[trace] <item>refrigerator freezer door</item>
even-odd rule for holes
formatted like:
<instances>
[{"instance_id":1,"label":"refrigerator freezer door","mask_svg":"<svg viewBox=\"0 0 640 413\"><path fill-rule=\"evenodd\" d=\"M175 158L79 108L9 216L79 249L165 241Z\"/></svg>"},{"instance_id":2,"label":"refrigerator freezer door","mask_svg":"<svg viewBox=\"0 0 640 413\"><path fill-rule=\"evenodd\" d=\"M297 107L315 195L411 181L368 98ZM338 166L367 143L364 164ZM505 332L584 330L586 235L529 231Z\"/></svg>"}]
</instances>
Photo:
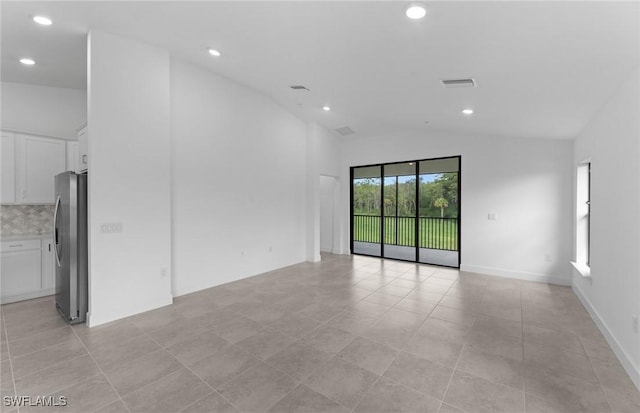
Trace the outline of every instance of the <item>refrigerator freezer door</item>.
<instances>
[{"instance_id":1,"label":"refrigerator freezer door","mask_svg":"<svg viewBox=\"0 0 640 413\"><path fill-rule=\"evenodd\" d=\"M71 312L70 306L71 302L70 287L71 273L69 252L70 248L69 239L70 227L69 204L71 196L70 179L68 172L55 176L55 188L56 204L54 226L54 240L56 259L56 306L58 310L67 321L69 321Z\"/></svg>"},{"instance_id":2,"label":"refrigerator freezer door","mask_svg":"<svg viewBox=\"0 0 640 413\"><path fill-rule=\"evenodd\" d=\"M56 204L54 224L54 239L56 259L56 306L67 322L74 323L85 321L87 300L86 281L87 276L86 261L87 242L86 231L86 176L79 176L72 172L66 172L56 176L55 180Z\"/></svg>"}]
</instances>

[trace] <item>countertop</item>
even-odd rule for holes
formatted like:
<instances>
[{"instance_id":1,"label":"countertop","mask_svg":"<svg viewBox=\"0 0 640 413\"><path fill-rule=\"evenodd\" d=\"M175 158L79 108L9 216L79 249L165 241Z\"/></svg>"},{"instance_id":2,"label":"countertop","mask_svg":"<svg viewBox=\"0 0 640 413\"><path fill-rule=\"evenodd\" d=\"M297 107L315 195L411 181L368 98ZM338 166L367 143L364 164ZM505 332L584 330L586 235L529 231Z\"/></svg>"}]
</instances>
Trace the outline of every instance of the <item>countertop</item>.
<instances>
[{"instance_id":1,"label":"countertop","mask_svg":"<svg viewBox=\"0 0 640 413\"><path fill-rule=\"evenodd\" d=\"M13 241L21 240L44 239L49 239L53 237L53 234L49 232L50 233L41 233L19 234L0 234L0 241Z\"/></svg>"}]
</instances>

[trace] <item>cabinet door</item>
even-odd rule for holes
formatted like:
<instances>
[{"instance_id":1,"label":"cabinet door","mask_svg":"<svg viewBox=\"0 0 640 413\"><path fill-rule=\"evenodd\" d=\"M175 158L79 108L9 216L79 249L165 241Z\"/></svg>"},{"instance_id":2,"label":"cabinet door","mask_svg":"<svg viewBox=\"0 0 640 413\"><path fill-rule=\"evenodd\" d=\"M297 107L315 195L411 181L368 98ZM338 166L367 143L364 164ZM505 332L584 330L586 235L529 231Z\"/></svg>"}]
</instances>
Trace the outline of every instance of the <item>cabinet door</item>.
<instances>
[{"instance_id":1,"label":"cabinet door","mask_svg":"<svg viewBox=\"0 0 640 413\"><path fill-rule=\"evenodd\" d=\"M11 204L15 202L15 167L14 138L12 134L2 132L1 139L1 180L1 190L0 203L5 204Z\"/></svg>"},{"instance_id":2,"label":"cabinet door","mask_svg":"<svg viewBox=\"0 0 640 413\"><path fill-rule=\"evenodd\" d=\"M10 252L3 252L1 255L1 273L0 284L1 298L4 298L37 292L42 289L41 272L41 249Z\"/></svg>"},{"instance_id":3,"label":"cabinet door","mask_svg":"<svg viewBox=\"0 0 640 413\"><path fill-rule=\"evenodd\" d=\"M43 239L42 242L42 290L51 290L55 288L55 262L53 248L53 240Z\"/></svg>"},{"instance_id":4,"label":"cabinet door","mask_svg":"<svg viewBox=\"0 0 640 413\"><path fill-rule=\"evenodd\" d=\"M76 141L67 141L66 144L66 170L70 171L74 171L76 172L80 171L79 160L79 143Z\"/></svg>"},{"instance_id":5,"label":"cabinet door","mask_svg":"<svg viewBox=\"0 0 640 413\"><path fill-rule=\"evenodd\" d=\"M79 155L78 159L79 171L84 171L88 170L88 133L86 125L85 127L79 130L78 133Z\"/></svg>"},{"instance_id":6,"label":"cabinet door","mask_svg":"<svg viewBox=\"0 0 640 413\"><path fill-rule=\"evenodd\" d=\"M15 134L18 147L16 190L16 203L34 203L43 204L54 203L54 176L65 171L66 146L64 140L42 138Z\"/></svg>"}]
</instances>

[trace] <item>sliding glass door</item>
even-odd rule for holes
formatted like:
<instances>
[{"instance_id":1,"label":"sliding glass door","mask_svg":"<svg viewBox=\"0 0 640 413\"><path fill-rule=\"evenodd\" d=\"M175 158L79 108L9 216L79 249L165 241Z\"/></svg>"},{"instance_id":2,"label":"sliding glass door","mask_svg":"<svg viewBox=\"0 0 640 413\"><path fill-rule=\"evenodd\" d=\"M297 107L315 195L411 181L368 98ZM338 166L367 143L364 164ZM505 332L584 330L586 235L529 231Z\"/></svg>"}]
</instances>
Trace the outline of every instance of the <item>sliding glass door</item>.
<instances>
[{"instance_id":1,"label":"sliding glass door","mask_svg":"<svg viewBox=\"0 0 640 413\"><path fill-rule=\"evenodd\" d=\"M455 267L459 267L459 210L460 188L459 181L460 157L419 161L419 194L418 198L419 210L418 228L419 236L419 252L417 262Z\"/></svg>"},{"instance_id":2,"label":"sliding glass door","mask_svg":"<svg viewBox=\"0 0 640 413\"><path fill-rule=\"evenodd\" d=\"M415 261L416 248L415 235L416 203L416 166L415 162L384 165L384 236L383 257L404 260Z\"/></svg>"},{"instance_id":3,"label":"sliding glass door","mask_svg":"<svg viewBox=\"0 0 640 413\"><path fill-rule=\"evenodd\" d=\"M351 251L355 254L378 256L382 255L381 242L382 236L381 232L382 228L381 222L382 218L382 178L381 166L368 166L370 167L351 168L352 178L352 240Z\"/></svg>"},{"instance_id":4,"label":"sliding glass door","mask_svg":"<svg viewBox=\"0 0 640 413\"><path fill-rule=\"evenodd\" d=\"M355 167L351 168L351 253L455 267L459 267L460 259L460 157L446 158Z\"/></svg>"}]
</instances>

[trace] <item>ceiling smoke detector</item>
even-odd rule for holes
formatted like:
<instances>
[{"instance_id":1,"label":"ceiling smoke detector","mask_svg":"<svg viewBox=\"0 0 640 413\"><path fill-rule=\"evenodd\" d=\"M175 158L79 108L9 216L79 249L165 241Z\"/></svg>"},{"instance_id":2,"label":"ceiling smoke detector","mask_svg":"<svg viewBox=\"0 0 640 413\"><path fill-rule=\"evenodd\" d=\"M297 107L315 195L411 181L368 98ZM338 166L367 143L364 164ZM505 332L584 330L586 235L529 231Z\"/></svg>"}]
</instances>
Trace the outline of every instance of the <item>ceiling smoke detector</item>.
<instances>
[{"instance_id":1,"label":"ceiling smoke detector","mask_svg":"<svg viewBox=\"0 0 640 413\"><path fill-rule=\"evenodd\" d=\"M302 85L291 85L290 88L294 90L304 90L309 91L311 90Z\"/></svg>"},{"instance_id":2,"label":"ceiling smoke detector","mask_svg":"<svg viewBox=\"0 0 640 413\"><path fill-rule=\"evenodd\" d=\"M467 87L475 87L476 85L475 81L471 78L466 78L468 79L453 79L441 80L442 83L444 87L448 88Z\"/></svg>"},{"instance_id":3,"label":"ceiling smoke detector","mask_svg":"<svg viewBox=\"0 0 640 413\"><path fill-rule=\"evenodd\" d=\"M341 136L345 136L353 134L355 134L355 131L349 127L347 126L343 126L345 127L338 128L334 130L339 133Z\"/></svg>"}]
</instances>

